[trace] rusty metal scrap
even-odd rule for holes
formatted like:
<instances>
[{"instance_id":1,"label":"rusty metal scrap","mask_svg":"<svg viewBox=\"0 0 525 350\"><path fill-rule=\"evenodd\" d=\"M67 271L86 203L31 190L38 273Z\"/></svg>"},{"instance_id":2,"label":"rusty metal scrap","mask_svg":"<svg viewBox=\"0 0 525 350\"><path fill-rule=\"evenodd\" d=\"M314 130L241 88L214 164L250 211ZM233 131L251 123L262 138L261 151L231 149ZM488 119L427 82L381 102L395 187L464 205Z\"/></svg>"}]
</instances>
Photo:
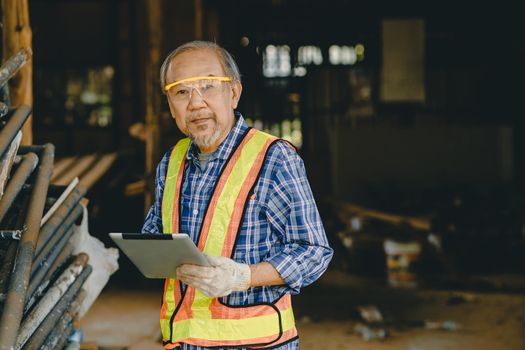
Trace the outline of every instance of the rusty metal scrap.
<instances>
[{"instance_id":1,"label":"rusty metal scrap","mask_svg":"<svg viewBox=\"0 0 525 350\"><path fill-rule=\"evenodd\" d=\"M22 49L15 54L6 61L0 68L0 86L4 86L8 81L9 79L13 77L16 73L27 61L31 57L31 53L26 49Z\"/></svg>"},{"instance_id":2,"label":"rusty metal scrap","mask_svg":"<svg viewBox=\"0 0 525 350\"><path fill-rule=\"evenodd\" d=\"M21 106L16 109L10 117L7 123L0 131L0 158L2 158L8 149L14 139L31 113L31 108L27 106Z\"/></svg>"},{"instance_id":3,"label":"rusty metal scrap","mask_svg":"<svg viewBox=\"0 0 525 350\"><path fill-rule=\"evenodd\" d=\"M9 109L7 104L3 102L0 102L0 119L4 117L8 114Z\"/></svg>"},{"instance_id":4,"label":"rusty metal scrap","mask_svg":"<svg viewBox=\"0 0 525 350\"><path fill-rule=\"evenodd\" d=\"M57 304L62 297L64 297L70 288L73 290L73 285L81 274L86 266L88 261L88 257L86 254L80 253L68 268L64 271L38 303L32 311L28 314L20 328L16 342L15 348L18 349L22 347ZM77 292L80 287L77 282L78 287Z\"/></svg>"},{"instance_id":5,"label":"rusty metal scrap","mask_svg":"<svg viewBox=\"0 0 525 350\"><path fill-rule=\"evenodd\" d=\"M50 185L54 162L54 148L52 144L24 146L18 147L21 129L31 113L31 108L24 106L11 109L7 88L7 81L31 55L23 49L0 67L0 192L0 350L25 349L61 349L65 345L86 295L82 288L91 272L87 254L79 253L72 262L72 254L75 249L75 240L70 239L75 231L74 223L85 213L81 204L86 191L85 186L72 185L58 196L57 187ZM91 186L101 175L96 171L87 183ZM106 160L100 167L108 167L115 157Z\"/></svg>"},{"instance_id":6,"label":"rusty metal scrap","mask_svg":"<svg viewBox=\"0 0 525 350\"><path fill-rule=\"evenodd\" d=\"M49 243L49 241L57 229L63 224L65 219L82 198L86 192L85 188L78 186L73 189L66 199L55 212L41 229L38 239L35 252L35 257L39 256Z\"/></svg>"},{"instance_id":7,"label":"rusty metal scrap","mask_svg":"<svg viewBox=\"0 0 525 350\"><path fill-rule=\"evenodd\" d=\"M0 230L0 239L9 240L20 240L21 238L21 236L24 231L25 230Z\"/></svg>"},{"instance_id":8,"label":"rusty metal scrap","mask_svg":"<svg viewBox=\"0 0 525 350\"><path fill-rule=\"evenodd\" d=\"M65 296L58 303L36 330L31 337L26 343L22 349L40 349L48 337L52 336L51 332L56 328L61 328L60 324L64 323L67 327L71 323L78 313L81 304L85 298L86 294L86 290L81 289L74 298L76 298L72 301Z\"/></svg>"},{"instance_id":9,"label":"rusty metal scrap","mask_svg":"<svg viewBox=\"0 0 525 350\"><path fill-rule=\"evenodd\" d=\"M42 268L33 276L31 278L27 294L29 297L27 298L26 309L29 309L39 296L40 297L44 292L46 288L61 270L61 269L72 255L73 249L73 245L69 240L62 249L56 249L57 253L59 253L55 260L51 257L48 259L53 263L47 268Z\"/></svg>"},{"instance_id":10,"label":"rusty metal scrap","mask_svg":"<svg viewBox=\"0 0 525 350\"><path fill-rule=\"evenodd\" d=\"M37 298L44 292L46 287L51 281L51 276L54 272L51 268L58 256L73 234L72 224L82 215L82 207L77 206L71 214L66 218L64 223L55 234L56 239L52 240L54 244L50 244L47 250L41 254L39 258L34 260L31 274L30 283L28 288L26 309L28 309L35 300Z\"/></svg>"},{"instance_id":11,"label":"rusty metal scrap","mask_svg":"<svg viewBox=\"0 0 525 350\"><path fill-rule=\"evenodd\" d=\"M10 180L6 189L0 200L0 222L1 224L4 217L8 211L18 195L22 189L25 183L38 164L38 156L34 153L28 153L22 157L22 161L16 170L14 175Z\"/></svg>"},{"instance_id":12,"label":"rusty metal scrap","mask_svg":"<svg viewBox=\"0 0 525 350\"><path fill-rule=\"evenodd\" d=\"M27 287L28 286L33 256L40 228L40 224L43 214L47 192L52 171L54 152L54 146L50 144L46 144L40 156L41 162L39 166L27 212L25 221L25 225L27 229L19 243L14 270L11 277L5 300L4 307L0 320L0 349L11 349L14 345L20 324L22 319Z\"/></svg>"}]
</instances>

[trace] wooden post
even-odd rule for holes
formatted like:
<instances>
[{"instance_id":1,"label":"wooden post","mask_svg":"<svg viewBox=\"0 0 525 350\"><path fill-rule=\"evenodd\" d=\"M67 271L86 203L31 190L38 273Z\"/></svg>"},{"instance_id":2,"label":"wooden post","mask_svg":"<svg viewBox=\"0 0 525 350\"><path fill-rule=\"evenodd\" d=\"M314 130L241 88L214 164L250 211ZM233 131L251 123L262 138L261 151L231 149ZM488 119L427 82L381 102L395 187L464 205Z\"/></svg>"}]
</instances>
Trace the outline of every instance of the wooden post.
<instances>
[{"instance_id":1,"label":"wooden post","mask_svg":"<svg viewBox=\"0 0 525 350\"><path fill-rule=\"evenodd\" d=\"M152 179L155 174L155 170L160 151L160 135L159 122L161 110L160 105L161 101L159 81L160 60L162 37L162 0L145 0L145 4L147 13L147 48L145 74L145 106L146 112L145 116L146 134L146 141L145 170L147 179ZM146 190L145 195L145 209L147 212L153 201L154 191Z\"/></svg>"},{"instance_id":2,"label":"wooden post","mask_svg":"<svg viewBox=\"0 0 525 350\"><path fill-rule=\"evenodd\" d=\"M144 58L144 77L145 127L145 140L146 146L145 159L145 177L148 185L145 191L145 210L148 211L153 199L154 191L150 186L155 175L156 166L162 154L160 148L162 136L160 130L162 105L165 101L159 86L159 74L163 51L163 40L167 41L167 48L171 51L174 47L190 40L203 39L206 13L202 0L189 1L185 0L141 0L141 9L147 12L143 26L145 34L144 40L147 49ZM162 33L170 33L165 38ZM164 22L164 13L168 19Z\"/></svg>"},{"instance_id":3,"label":"wooden post","mask_svg":"<svg viewBox=\"0 0 525 350\"><path fill-rule=\"evenodd\" d=\"M30 52L32 47L32 33L29 20L29 11L28 0L2 0L3 46L2 52L3 54L2 61L4 62L23 48ZM33 106L32 75L32 60L30 57L25 65L21 68L17 76L10 80L9 85L10 91L11 105L17 107L21 105ZM22 129L22 145L28 145L32 144L32 117L29 117Z\"/></svg>"},{"instance_id":4,"label":"wooden post","mask_svg":"<svg viewBox=\"0 0 525 350\"><path fill-rule=\"evenodd\" d=\"M200 0L194 0L195 18L194 24L195 26L195 40L202 40L203 38L203 20L202 1Z\"/></svg>"}]
</instances>

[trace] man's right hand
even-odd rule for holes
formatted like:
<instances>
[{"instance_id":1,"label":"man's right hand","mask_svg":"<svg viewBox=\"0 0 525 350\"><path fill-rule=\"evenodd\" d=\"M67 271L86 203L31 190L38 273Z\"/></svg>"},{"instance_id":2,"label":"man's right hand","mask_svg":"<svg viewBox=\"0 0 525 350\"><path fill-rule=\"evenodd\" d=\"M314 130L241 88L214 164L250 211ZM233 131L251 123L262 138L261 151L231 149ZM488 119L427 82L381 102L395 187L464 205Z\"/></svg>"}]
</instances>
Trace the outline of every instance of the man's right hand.
<instances>
[{"instance_id":1,"label":"man's right hand","mask_svg":"<svg viewBox=\"0 0 525 350\"><path fill-rule=\"evenodd\" d=\"M214 298L228 295L234 291L244 291L250 287L251 277L250 265L238 263L228 258L220 256L210 256L206 255L207 260L209 261L211 266L203 266L184 264L177 268L176 273L176 277L183 282L199 290L209 297Z\"/></svg>"}]
</instances>

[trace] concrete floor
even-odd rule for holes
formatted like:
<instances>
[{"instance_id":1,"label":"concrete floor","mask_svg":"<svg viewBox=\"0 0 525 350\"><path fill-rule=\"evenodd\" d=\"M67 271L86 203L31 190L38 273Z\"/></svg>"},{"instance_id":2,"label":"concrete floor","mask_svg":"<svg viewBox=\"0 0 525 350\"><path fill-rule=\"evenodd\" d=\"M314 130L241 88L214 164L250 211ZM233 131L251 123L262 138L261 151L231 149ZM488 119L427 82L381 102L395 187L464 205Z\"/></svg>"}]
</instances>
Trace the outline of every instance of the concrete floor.
<instances>
[{"instance_id":1,"label":"concrete floor","mask_svg":"<svg viewBox=\"0 0 525 350\"><path fill-rule=\"evenodd\" d=\"M470 292L461 294L457 291L431 290L396 290L377 284L364 283L343 273L327 272L315 286L307 287L294 301L294 305L300 338L301 349L391 349L429 350L440 349L474 349L478 350L499 349L525 349L525 295L494 292L490 293ZM102 293L81 322L85 341L95 342L100 348L109 350L124 349L138 350L147 349L160 349L158 320L161 292L150 288L145 290L128 290L112 285ZM385 340L366 341L354 331L354 327L361 320L355 306L371 304L378 306L385 318L388 335ZM423 320L440 321L452 321L461 327L455 331L431 330L414 326L414 322ZM466 296L466 300L455 298L459 295Z\"/></svg>"}]
</instances>

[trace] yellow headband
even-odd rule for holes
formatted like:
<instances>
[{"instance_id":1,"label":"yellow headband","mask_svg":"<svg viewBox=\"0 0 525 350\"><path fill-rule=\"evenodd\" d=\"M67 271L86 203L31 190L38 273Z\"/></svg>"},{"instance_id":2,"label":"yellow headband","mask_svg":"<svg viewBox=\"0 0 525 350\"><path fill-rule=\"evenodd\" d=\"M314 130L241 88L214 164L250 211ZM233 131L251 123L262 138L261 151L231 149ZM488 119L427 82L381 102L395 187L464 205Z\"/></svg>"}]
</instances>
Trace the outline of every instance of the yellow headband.
<instances>
[{"instance_id":1,"label":"yellow headband","mask_svg":"<svg viewBox=\"0 0 525 350\"><path fill-rule=\"evenodd\" d=\"M166 85L163 90L167 91L171 89L171 88L182 83L200 80L216 80L226 82L232 81L232 78L223 76L224 77L218 76L200 76L196 77L193 77L180 80L174 82Z\"/></svg>"}]
</instances>

